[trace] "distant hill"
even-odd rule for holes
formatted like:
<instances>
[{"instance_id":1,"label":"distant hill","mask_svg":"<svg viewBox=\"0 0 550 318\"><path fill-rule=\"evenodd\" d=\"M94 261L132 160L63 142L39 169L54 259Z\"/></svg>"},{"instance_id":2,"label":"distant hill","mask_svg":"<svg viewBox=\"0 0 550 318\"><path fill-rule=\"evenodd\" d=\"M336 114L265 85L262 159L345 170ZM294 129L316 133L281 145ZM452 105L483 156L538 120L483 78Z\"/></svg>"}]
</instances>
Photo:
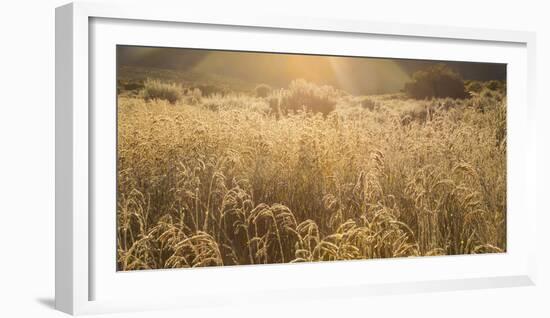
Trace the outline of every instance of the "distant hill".
<instances>
[{"instance_id":1,"label":"distant hill","mask_svg":"<svg viewBox=\"0 0 550 318\"><path fill-rule=\"evenodd\" d=\"M398 92L416 71L436 62L431 61L346 57L288 54L225 51L171 48L157 48L126 46L119 46L117 51L118 65L167 70L175 75L185 73L190 80L208 79L229 80L234 82L255 84L264 83L277 87L285 87L292 79L301 78L320 84L327 84L357 94L372 94ZM453 62L444 62L454 68L466 79L486 80L506 78L506 68L504 64Z\"/></svg>"}]
</instances>

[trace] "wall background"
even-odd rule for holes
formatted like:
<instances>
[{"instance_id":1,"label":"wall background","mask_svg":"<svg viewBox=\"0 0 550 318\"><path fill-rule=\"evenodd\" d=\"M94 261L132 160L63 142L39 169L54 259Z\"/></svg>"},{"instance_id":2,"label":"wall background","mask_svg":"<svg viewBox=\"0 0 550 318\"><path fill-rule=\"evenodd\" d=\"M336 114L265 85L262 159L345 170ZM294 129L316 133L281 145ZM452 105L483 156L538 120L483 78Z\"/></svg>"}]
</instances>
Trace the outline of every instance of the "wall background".
<instances>
[{"instance_id":1,"label":"wall background","mask_svg":"<svg viewBox=\"0 0 550 318\"><path fill-rule=\"evenodd\" d=\"M54 282L54 8L67 2L60 0L14 0L4 2L0 14L0 108L0 317L61 317L65 315L53 310ZM544 162L550 162L547 137L550 137L550 128L546 122L550 115L550 97L545 96L550 83L550 22L544 1L484 1L468 0L454 1L416 0L355 1L343 0L326 2L303 0L251 1L243 0L221 1L207 0L189 2L189 8L206 8L228 14L245 10L251 14L262 12L282 15L324 17L367 20L519 30L537 31L537 62L538 152L537 156L539 180L538 283L535 287L373 297L297 304L202 309L113 315L113 317L178 317L199 315L203 317L233 316L246 317L284 317L307 316L336 317L340 316L465 317L471 316L504 317L550 317L550 277L547 272L550 267L550 240L544 230L549 221L546 197L549 190L546 180L550 177L550 170ZM155 5L162 5L163 1L148 1Z\"/></svg>"}]
</instances>

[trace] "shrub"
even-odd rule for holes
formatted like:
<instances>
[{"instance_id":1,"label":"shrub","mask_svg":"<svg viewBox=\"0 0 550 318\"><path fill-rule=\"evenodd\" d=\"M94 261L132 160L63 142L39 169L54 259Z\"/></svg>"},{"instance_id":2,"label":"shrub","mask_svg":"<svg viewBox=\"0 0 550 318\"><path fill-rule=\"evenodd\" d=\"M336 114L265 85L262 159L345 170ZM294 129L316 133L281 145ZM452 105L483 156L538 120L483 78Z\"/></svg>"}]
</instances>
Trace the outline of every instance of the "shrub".
<instances>
[{"instance_id":1,"label":"shrub","mask_svg":"<svg viewBox=\"0 0 550 318\"><path fill-rule=\"evenodd\" d=\"M144 88L144 83L141 81L130 81L124 85L124 88L127 90L140 90Z\"/></svg>"},{"instance_id":2,"label":"shrub","mask_svg":"<svg viewBox=\"0 0 550 318\"><path fill-rule=\"evenodd\" d=\"M271 110L271 112L277 115L281 115L280 103L281 105L282 89L281 91L277 90L279 91L273 91L272 94L267 97L267 101Z\"/></svg>"},{"instance_id":3,"label":"shrub","mask_svg":"<svg viewBox=\"0 0 550 318\"><path fill-rule=\"evenodd\" d=\"M196 89L200 90L201 94L201 96L206 97L216 95L221 95L223 96L229 93L230 91L229 89L221 85L205 84L200 84L188 88L192 91Z\"/></svg>"},{"instance_id":4,"label":"shrub","mask_svg":"<svg viewBox=\"0 0 550 318\"><path fill-rule=\"evenodd\" d=\"M142 91L143 98L148 101L158 99L165 100L173 104L180 100L181 96L181 92L179 87L175 84L164 83L158 80L148 80L144 82L144 87Z\"/></svg>"},{"instance_id":5,"label":"shrub","mask_svg":"<svg viewBox=\"0 0 550 318\"><path fill-rule=\"evenodd\" d=\"M329 86L318 86L312 83L299 79L291 82L288 89L282 92L282 95L279 102L279 106L282 112L303 110L310 111L315 113L319 112L326 115L335 109L336 103L335 96L336 98L337 93L335 89Z\"/></svg>"},{"instance_id":6,"label":"shrub","mask_svg":"<svg viewBox=\"0 0 550 318\"><path fill-rule=\"evenodd\" d=\"M200 100L202 98L203 94L202 90L198 88L194 88L194 89L190 91L190 95L194 98L198 100Z\"/></svg>"},{"instance_id":7,"label":"shrub","mask_svg":"<svg viewBox=\"0 0 550 318\"><path fill-rule=\"evenodd\" d=\"M473 81L469 81L465 82L466 91L470 93L480 93L483 88L483 84L479 81L471 80Z\"/></svg>"},{"instance_id":8,"label":"shrub","mask_svg":"<svg viewBox=\"0 0 550 318\"><path fill-rule=\"evenodd\" d=\"M492 80L484 82L472 80L473 81L465 81L465 86L467 91L471 94L473 93L478 94L483 94L487 92L494 92L499 93L505 96L506 90L506 82L499 80Z\"/></svg>"},{"instance_id":9,"label":"shrub","mask_svg":"<svg viewBox=\"0 0 550 318\"><path fill-rule=\"evenodd\" d=\"M144 85L143 81L137 80L117 80L117 88L121 91L138 91L144 88Z\"/></svg>"},{"instance_id":10,"label":"shrub","mask_svg":"<svg viewBox=\"0 0 550 318\"><path fill-rule=\"evenodd\" d=\"M361 107L365 109L371 110L371 111L376 109L378 108L378 104L373 100L367 97L363 99L360 102Z\"/></svg>"},{"instance_id":11,"label":"shrub","mask_svg":"<svg viewBox=\"0 0 550 318\"><path fill-rule=\"evenodd\" d=\"M478 111L483 112L489 110L494 109L500 104L505 101L506 97L505 92L498 90L492 90L485 86L479 93L473 94L469 104Z\"/></svg>"},{"instance_id":12,"label":"shrub","mask_svg":"<svg viewBox=\"0 0 550 318\"><path fill-rule=\"evenodd\" d=\"M504 81L492 80L487 82L486 82L485 86L486 88L494 91L498 91L505 92L505 90L506 86Z\"/></svg>"},{"instance_id":13,"label":"shrub","mask_svg":"<svg viewBox=\"0 0 550 318\"><path fill-rule=\"evenodd\" d=\"M465 88L464 82L459 74L444 64L439 64L414 73L412 81L405 84L404 91L411 97L417 99L449 97L454 98L466 98L467 94Z\"/></svg>"},{"instance_id":14,"label":"shrub","mask_svg":"<svg viewBox=\"0 0 550 318\"><path fill-rule=\"evenodd\" d=\"M486 88L485 88L481 90L479 96L483 98L495 98L499 96L498 92L497 91Z\"/></svg>"},{"instance_id":15,"label":"shrub","mask_svg":"<svg viewBox=\"0 0 550 318\"><path fill-rule=\"evenodd\" d=\"M257 97L265 98L266 97L271 93L272 89L269 85L265 84L261 84L257 86L256 86L254 90Z\"/></svg>"},{"instance_id":16,"label":"shrub","mask_svg":"<svg viewBox=\"0 0 550 318\"><path fill-rule=\"evenodd\" d=\"M401 124L406 125L412 122L424 123L430 119L431 112L432 110L429 104L423 103L412 103L408 105L401 110Z\"/></svg>"},{"instance_id":17,"label":"shrub","mask_svg":"<svg viewBox=\"0 0 550 318\"><path fill-rule=\"evenodd\" d=\"M200 103L202 101L203 95L202 91L198 88L190 88L185 90L185 97L184 102L193 105ZM222 96L220 95L212 95L215 96Z\"/></svg>"}]
</instances>

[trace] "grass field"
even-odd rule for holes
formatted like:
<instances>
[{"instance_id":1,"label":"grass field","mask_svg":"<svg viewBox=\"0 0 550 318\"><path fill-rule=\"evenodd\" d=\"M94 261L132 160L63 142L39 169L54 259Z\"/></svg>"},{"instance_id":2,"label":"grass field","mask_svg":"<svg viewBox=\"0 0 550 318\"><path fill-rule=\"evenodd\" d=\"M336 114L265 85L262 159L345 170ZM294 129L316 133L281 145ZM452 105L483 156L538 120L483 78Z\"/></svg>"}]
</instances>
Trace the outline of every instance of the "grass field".
<instances>
[{"instance_id":1,"label":"grass field","mask_svg":"<svg viewBox=\"0 0 550 318\"><path fill-rule=\"evenodd\" d=\"M214 88L207 94L207 86L193 87L191 82L160 80L153 80L121 83L118 96L117 269L126 270L341 260L502 252L506 251L506 99L503 90L481 83L482 90L465 99L411 99L402 93L366 96L352 95L344 91L299 80L283 88L250 89Z\"/></svg>"}]
</instances>

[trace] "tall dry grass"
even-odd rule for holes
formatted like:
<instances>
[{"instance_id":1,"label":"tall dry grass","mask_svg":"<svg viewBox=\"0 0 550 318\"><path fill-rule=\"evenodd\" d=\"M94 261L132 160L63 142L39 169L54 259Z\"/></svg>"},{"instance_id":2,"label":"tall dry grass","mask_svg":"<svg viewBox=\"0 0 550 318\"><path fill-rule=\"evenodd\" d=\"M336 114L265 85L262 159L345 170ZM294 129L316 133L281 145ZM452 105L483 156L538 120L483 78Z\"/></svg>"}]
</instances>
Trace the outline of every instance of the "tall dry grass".
<instances>
[{"instance_id":1,"label":"tall dry grass","mask_svg":"<svg viewBox=\"0 0 550 318\"><path fill-rule=\"evenodd\" d=\"M466 100L438 99L422 101L393 96L358 97L342 94L330 96L331 111L323 114L300 109L282 114L273 112L269 99L247 95L227 94L194 99L182 98L172 104L159 98L146 101L138 96L119 96L118 121L118 147L117 218L118 270L127 270L247 264L258 264L500 252L506 251L506 102L503 96L478 95ZM327 89L309 87L296 96L308 96L317 90L323 92L319 99L327 98ZM293 95L285 91L280 98Z\"/></svg>"}]
</instances>

